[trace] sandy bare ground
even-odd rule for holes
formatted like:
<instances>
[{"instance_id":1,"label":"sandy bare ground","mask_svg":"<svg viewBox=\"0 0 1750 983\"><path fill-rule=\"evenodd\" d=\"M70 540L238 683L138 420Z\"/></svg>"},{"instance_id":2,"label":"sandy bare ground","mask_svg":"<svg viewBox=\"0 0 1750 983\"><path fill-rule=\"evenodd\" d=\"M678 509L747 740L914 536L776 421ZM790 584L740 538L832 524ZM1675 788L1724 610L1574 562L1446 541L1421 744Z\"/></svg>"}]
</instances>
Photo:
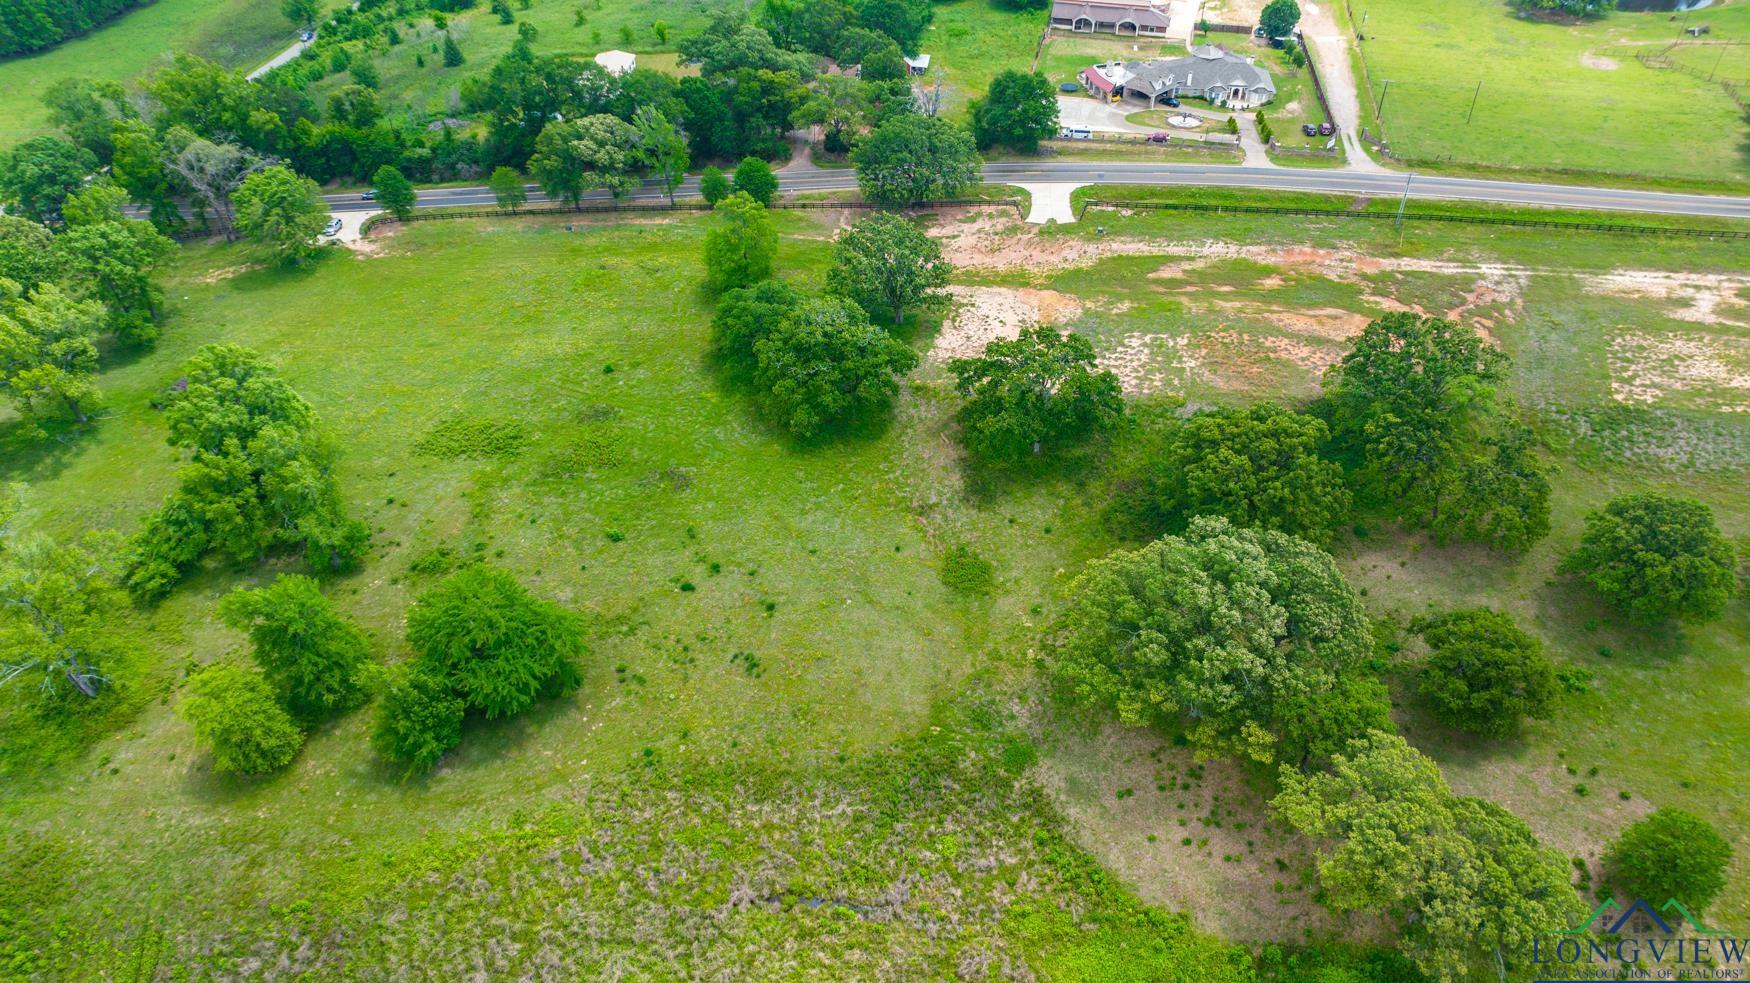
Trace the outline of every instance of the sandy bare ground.
<instances>
[{"instance_id":1,"label":"sandy bare ground","mask_svg":"<svg viewBox=\"0 0 1750 983\"><path fill-rule=\"evenodd\" d=\"M1305 932L1337 932L1360 941L1374 937L1379 928L1371 919L1356 918L1347 922L1311 900L1312 889L1300 876L1312 863L1311 843L1272 817L1262 796L1245 782L1242 770L1231 761L1215 760L1196 767L1190 750L1170 747L1150 730L1108 725L1096 735L1059 734L1058 747L1043 757L1033 775L1066 813L1073 837L1148 901L1188 913L1199 928L1243 941L1304 941Z\"/></svg>"},{"instance_id":2,"label":"sandy bare ground","mask_svg":"<svg viewBox=\"0 0 1750 983\"><path fill-rule=\"evenodd\" d=\"M1680 405L1717 412L1750 413L1750 340L1697 333L1653 333L1628 331L1613 338L1608 354L1612 397L1622 403Z\"/></svg>"},{"instance_id":3,"label":"sandy bare ground","mask_svg":"<svg viewBox=\"0 0 1750 983\"><path fill-rule=\"evenodd\" d=\"M1075 297L1057 291L976 286L950 286L945 291L951 299L951 313L936 338L929 357L932 362L944 363L952 359L979 356L990 341L1015 339L1023 329L1038 325L1056 325L1072 320L1081 313L1082 305Z\"/></svg>"},{"instance_id":4,"label":"sandy bare ground","mask_svg":"<svg viewBox=\"0 0 1750 983\"><path fill-rule=\"evenodd\" d=\"M1604 295L1673 301L1666 311L1673 318L1707 324L1724 324L1750 328L1750 303L1745 302L1743 291L1750 287L1750 275L1726 275L1648 271L1620 271L1607 275L1584 278L1587 290Z\"/></svg>"}]
</instances>

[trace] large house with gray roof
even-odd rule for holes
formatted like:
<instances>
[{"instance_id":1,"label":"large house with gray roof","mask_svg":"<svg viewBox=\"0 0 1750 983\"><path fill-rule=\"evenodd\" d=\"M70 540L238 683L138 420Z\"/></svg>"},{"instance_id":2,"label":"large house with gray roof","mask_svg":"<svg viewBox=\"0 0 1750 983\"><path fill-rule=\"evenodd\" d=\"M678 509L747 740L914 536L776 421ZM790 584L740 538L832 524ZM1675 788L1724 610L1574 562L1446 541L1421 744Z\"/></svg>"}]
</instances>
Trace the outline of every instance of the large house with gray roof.
<instances>
[{"instance_id":1,"label":"large house with gray roof","mask_svg":"<svg viewBox=\"0 0 1750 983\"><path fill-rule=\"evenodd\" d=\"M1146 101L1151 108L1168 98L1199 98L1219 106L1235 109L1250 109L1270 102L1277 92L1269 72L1246 57L1235 54L1220 46L1204 44L1195 48L1188 56L1176 59L1117 62L1094 65L1080 73L1080 79L1090 91L1113 99L1130 98Z\"/></svg>"},{"instance_id":2,"label":"large house with gray roof","mask_svg":"<svg viewBox=\"0 0 1750 983\"><path fill-rule=\"evenodd\" d=\"M1165 37L1168 33L1170 22L1166 6L1143 0L1054 0L1050 22L1052 29L1083 33L1105 33L1126 36Z\"/></svg>"}]
</instances>

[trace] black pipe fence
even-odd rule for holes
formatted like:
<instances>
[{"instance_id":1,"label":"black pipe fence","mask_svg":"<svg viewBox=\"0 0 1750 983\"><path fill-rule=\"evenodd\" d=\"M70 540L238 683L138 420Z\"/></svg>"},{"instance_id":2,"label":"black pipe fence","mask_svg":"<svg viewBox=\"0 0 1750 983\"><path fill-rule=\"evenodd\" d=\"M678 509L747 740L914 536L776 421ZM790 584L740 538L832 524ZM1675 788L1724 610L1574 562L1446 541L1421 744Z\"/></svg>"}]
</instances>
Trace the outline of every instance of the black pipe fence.
<instances>
[{"instance_id":1,"label":"black pipe fence","mask_svg":"<svg viewBox=\"0 0 1750 983\"><path fill-rule=\"evenodd\" d=\"M378 225L387 223L533 215L570 215L591 216L625 214L678 212L710 212L713 206L701 200L692 199L675 202L587 203L576 207L562 203L543 203L511 209L496 208L425 210L416 211L404 219L386 213L380 213L367 220L362 231L367 232ZM768 207L773 210L924 210L949 207L997 207L1014 208L1018 214L1025 214L1021 202L1014 198L989 199L949 199L931 200L902 205L865 201L816 201L774 200Z\"/></svg>"},{"instance_id":2,"label":"black pipe fence","mask_svg":"<svg viewBox=\"0 0 1750 983\"><path fill-rule=\"evenodd\" d=\"M1750 230L1725 230L1530 219L1510 217L1405 211L1401 216L1403 221L1438 222L1569 231L1599 232L1642 235L1660 235L1730 239L1750 239ZM1226 205L1201 203L1130 201L1086 199L1077 218L1091 208L1130 209L1210 213L1257 214L1325 218L1365 219L1395 222L1400 217L1396 211L1369 211L1299 207Z\"/></svg>"}]
</instances>

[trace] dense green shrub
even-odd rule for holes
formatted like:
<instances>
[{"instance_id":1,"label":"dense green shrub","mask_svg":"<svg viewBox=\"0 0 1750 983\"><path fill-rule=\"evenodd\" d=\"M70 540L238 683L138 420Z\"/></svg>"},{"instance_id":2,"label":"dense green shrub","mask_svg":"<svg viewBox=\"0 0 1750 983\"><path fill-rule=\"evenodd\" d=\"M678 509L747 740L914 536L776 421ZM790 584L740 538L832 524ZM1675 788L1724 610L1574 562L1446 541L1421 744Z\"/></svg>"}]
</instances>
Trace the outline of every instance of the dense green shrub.
<instances>
[{"instance_id":1,"label":"dense green shrub","mask_svg":"<svg viewBox=\"0 0 1750 983\"><path fill-rule=\"evenodd\" d=\"M1640 494L1614 498L1603 510L1588 514L1580 545L1564 560L1562 569L1579 574L1609 602L1640 622L1655 623L1674 618L1691 622L1717 619L1736 590L1736 554L1720 533L1710 509L1699 501L1654 494Z\"/></svg>"},{"instance_id":2,"label":"dense green shrub","mask_svg":"<svg viewBox=\"0 0 1750 983\"><path fill-rule=\"evenodd\" d=\"M1520 629L1510 616L1484 608L1457 611L1413 623L1411 628L1422 636L1433 652L1421 668L1420 691L1437 717L1449 725L1490 737L1508 737L1518 730L1523 718L1549 719L1558 693L1555 671L1539 640Z\"/></svg>"},{"instance_id":3,"label":"dense green shrub","mask_svg":"<svg viewBox=\"0 0 1750 983\"><path fill-rule=\"evenodd\" d=\"M754 383L765 411L798 438L812 438L827 430L876 419L889 413L899 390L897 377L912 370L920 361L916 351L869 321L865 312L852 301L830 295L805 301L776 327L754 344L755 360Z\"/></svg>"},{"instance_id":4,"label":"dense green shrub","mask_svg":"<svg viewBox=\"0 0 1750 983\"><path fill-rule=\"evenodd\" d=\"M975 456L993 462L1015 463L1044 453L1061 451L1090 435L1113 426L1122 416L1123 404L1120 384L1112 371L1097 371L1092 343L1078 334L1062 334L1048 326L1023 329L1017 339L990 341L981 357L952 360L948 366L965 401L957 413L963 445Z\"/></svg>"},{"instance_id":5,"label":"dense green shrub","mask_svg":"<svg viewBox=\"0 0 1750 983\"><path fill-rule=\"evenodd\" d=\"M216 770L250 774L263 774L281 769L295 757L304 741L304 733L277 701L273 688L260 673L234 665L220 664L207 668L191 678L180 713L193 726L197 741L211 749Z\"/></svg>"},{"instance_id":6,"label":"dense green shrub","mask_svg":"<svg viewBox=\"0 0 1750 983\"><path fill-rule=\"evenodd\" d=\"M968 595L979 595L988 594L994 585L994 566L990 561L979 555L967 544L962 543L955 546L944 555L941 564L940 577L943 583L955 592Z\"/></svg>"},{"instance_id":7,"label":"dense green shrub","mask_svg":"<svg viewBox=\"0 0 1750 983\"><path fill-rule=\"evenodd\" d=\"M432 673L415 668L385 693L380 706L377 724L372 737L374 747L385 757L404 764L408 775L428 770L449 750L460 743L460 730L465 711L464 701L453 692L448 682Z\"/></svg>"},{"instance_id":8,"label":"dense green shrub","mask_svg":"<svg viewBox=\"0 0 1750 983\"><path fill-rule=\"evenodd\" d=\"M249 632L255 659L286 709L300 720L313 721L357 707L366 699L369 664L369 641L356 625L336 612L313 578L288 574L263 589L238 589L220 602L219 615L230 627Z\"/></svg>"},{"instance_id":9,"label":"dense green shrub","mask_svg":"<svg viewBox=\"0 0 1750 983\"><path fill-rule=\"evenodd\" d=\"M1245 409L1216 409L1197 413L1171 432L1160 468L1159 507L1177 530L1197 514L1221 515L1240 525L1272 529L1327 544L1332 534L1348 517L1350 500L1340 465L1319 458L1319 450L1330 437L1324 422L1268 402Z\"/></svg>"},{"instance_id":10,"label":"dense green shrub","mask_svg":"<svg viewBox=\"0 0 1750 983\"><path fill-rule=\"evenodd\" d=\"M1359 599L1327 554L1307 542L1276 532L1237 528L1221 517L1195 518L1183 536L1170 536L1135 551L1120 551L1094 561L1071 586L1071 598L1048 643L1055 679L1072 700L1111 708L1122 722L1134 726L1184 719L1192 743L1204 751L1295 763L1338 750L1356 721L1381 721L1384 694L1378 686L1343 683L1346 678L1363 672L1374 643ZM1323 714L1308 714L1309 704L1325 707Z\"/></svg>"},{"instance_id":11,"label":"dense green shrub","mask_svg":"<svg viewBox=\"0 0 1750 983\"><path fill-rule=\"evenodd\" d=\"M530 708L538 698L567 694L582 683L577 659L586 652L581 624L574 615L555 604L535 598L507 572L482 564L461 569L417 599L407 618L408 640L418 655L421 669L446 683L470 707L492 718L518 714Z\"/></svg>"},{"instance_id":12,"label":"dense green shrub","mask_svg":"<svg viewBox=\"0 0 1750 983\"><path fill-rule=\"evenodd\" d=\"M1731 845L1710 824L1685 810L1662 808L1626 828L1604 853L1604 865L1608 878L1632 897L1641 898L1656 906L1674 898L1695 913L1704 910L1725 886L1725 871L1734 853Z\"/></svg>"},{"instance_id":13,"label":"dense green shrub","mask_svg":"<svg viewBox=\"0 0 1750 983\"><path fill-rule=\"evenodd\" d=\"M782 280L772 279L747 287L731 290L723 296L712 319L712 344L715 356L726 366L740 373L751 374L755 365L755 344L772 332L802 304L803 295Z\"/></svg>"}]
</instances>

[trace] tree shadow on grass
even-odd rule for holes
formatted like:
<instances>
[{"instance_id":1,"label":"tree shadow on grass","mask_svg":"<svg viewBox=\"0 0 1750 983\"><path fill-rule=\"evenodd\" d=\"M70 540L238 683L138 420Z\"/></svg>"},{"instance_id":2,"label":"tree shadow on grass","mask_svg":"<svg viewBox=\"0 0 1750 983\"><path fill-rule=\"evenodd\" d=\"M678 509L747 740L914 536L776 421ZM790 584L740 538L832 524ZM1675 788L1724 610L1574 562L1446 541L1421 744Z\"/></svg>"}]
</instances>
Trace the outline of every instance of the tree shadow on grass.
<instances>
[{"instance_id":1,"label":"tree shadow on grass","mask_svg":"<svg viewBox=\"0 0 1750 983\"><path fill-rule=\"evenodd\" d=\"M297 265L269 261L265 266L256 266L239 273L225 282L229 288L240 293L254 293L304 283L314 278L324 268L334 262L344 261L350 254L349 250L322 249L314 257Z\"/></svg>"},{"instance_id":2,"label":"tree shadow on grass","mask_svg":"<svg viewBox=\"0 0 1750 983\"><path fill-rule=\"evenodd\" d=\"M53 479L77 456L85 439L90 436L93 424L81 424L52 421L40 425L24 419L14 419L0 422L0 481L38 482Z\"/></svg>"}]
</instances>

